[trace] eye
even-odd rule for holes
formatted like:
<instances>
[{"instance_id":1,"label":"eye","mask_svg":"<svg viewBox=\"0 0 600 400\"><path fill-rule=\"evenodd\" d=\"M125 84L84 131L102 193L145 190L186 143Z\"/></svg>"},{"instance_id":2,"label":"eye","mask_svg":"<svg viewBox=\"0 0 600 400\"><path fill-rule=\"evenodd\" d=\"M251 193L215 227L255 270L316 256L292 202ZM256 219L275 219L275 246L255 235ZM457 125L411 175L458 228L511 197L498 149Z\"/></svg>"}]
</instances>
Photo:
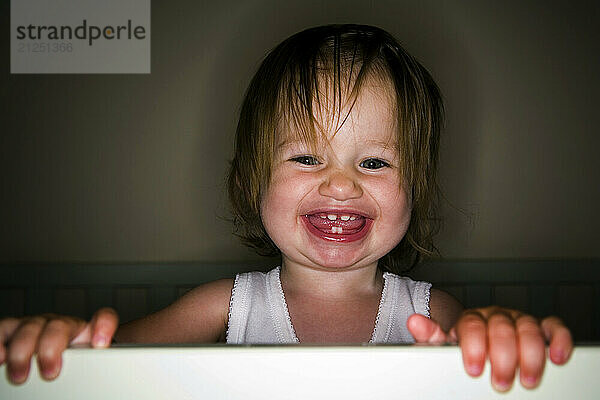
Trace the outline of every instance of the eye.
<instances>
[{"instance_id":1,"label":"eye","mask_svg":"<svg viewBox=\"0 0 600 400\"><path fill-rule=\"evenodd\" d=\"M379 169L385 167L389 167L390 165L386 162L382 160L375 158L370 158L365 160L360 163L360 166L367 169L374 169L372 170Z\"/></svg>"},{"instance_id":2,"label":"eye","mask_svg":"<svg viewBox=\"0 0 600 400\"><path fill-rule=\"evenodd\" d=\"M320 163L315 157L308 155L302 155L304 156L300 156L292 158L289 160L305 165L310 166L319 165Z\"/></svg>"}]
</instances>

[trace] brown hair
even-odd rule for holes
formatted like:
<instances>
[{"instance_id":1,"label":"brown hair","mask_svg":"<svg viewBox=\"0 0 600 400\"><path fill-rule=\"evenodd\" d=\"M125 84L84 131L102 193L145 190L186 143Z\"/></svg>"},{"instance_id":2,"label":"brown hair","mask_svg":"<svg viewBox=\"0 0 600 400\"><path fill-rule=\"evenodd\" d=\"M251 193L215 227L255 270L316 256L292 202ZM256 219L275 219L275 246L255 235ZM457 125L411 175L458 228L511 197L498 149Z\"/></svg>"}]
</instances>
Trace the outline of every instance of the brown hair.
<instances>
[{"instance_id":1,"label":"brown hair","mask_svg":"<svg viewBox=\"0 0 600 400\"><path fill-rule=\"evenodd\" d=\"M376 27L346 24L315 27L298 33L285 40L267 55L249 85L242 106L236 134L235 150L228 177L228 189L236 235L262 255L278 255L279 251L266 233L261 221L260 212L261 196L269 185L273 158L277 142L276 131L281 122L292 123L302 140L314 146L318 139L315 127L318 123L313 110L315 101L321 107L319 88L326 87L333 95L333 99L324 99L341 121L341 111L349 102L354 103L365 81L374 78L393 86L397 111L398 147L401 163L400 172L412 202L411 221L406 235L396 247L380 260L379 267L392 272L400 272L417 264L422 258L436 253L432 238L439 226L437 211L439 193L436 178L440 129L443 122L443 105L440 91L428 71L403 49L390 34Z\"/></svg>"}]
</instances>

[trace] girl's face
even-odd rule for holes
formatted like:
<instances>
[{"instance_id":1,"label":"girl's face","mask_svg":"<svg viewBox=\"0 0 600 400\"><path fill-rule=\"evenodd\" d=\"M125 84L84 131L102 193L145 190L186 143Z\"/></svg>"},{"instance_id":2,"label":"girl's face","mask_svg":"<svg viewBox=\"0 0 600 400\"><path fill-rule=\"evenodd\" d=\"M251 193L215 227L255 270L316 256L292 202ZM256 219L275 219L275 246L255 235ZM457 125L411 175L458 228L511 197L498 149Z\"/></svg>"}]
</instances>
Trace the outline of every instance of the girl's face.
<instances>
[{"instance_id":1,"label":"girl's face","mask_svg":"<svg viewBox=\"0 0 600 400\"><path fill-rule=\"evenodd\" d=\"M365 84L347 119L334 135L335 127L327 132L328 142L319 144L316 151L311 151L309 146L296 139L291 129L282 129L274 158L271 182L261 200L261 217L265 229L282 254L284 265L292 263L319 269L351 269L376 265L377 261L397 245L406 233L410 221L411 209L406 192L401 187L396 136L395 105L385 90L372 84ZM321 123L322 126L333 127L332 123ZM346 110L341 115L343 120Z\"/></svg>"}]
</instances>

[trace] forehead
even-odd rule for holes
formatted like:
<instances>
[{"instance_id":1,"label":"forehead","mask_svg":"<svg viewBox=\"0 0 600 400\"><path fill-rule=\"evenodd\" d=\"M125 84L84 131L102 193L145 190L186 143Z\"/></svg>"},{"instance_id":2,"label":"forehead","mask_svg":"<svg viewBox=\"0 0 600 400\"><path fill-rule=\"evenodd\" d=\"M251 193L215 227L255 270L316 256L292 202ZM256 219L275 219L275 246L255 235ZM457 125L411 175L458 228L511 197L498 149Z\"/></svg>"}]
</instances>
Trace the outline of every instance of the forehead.
<instances>
[{"instance_id":1,"label":"forehead","mask_svg":"<svg viewBox=\"0 0 600 400\"><path fill-rule=\"evenodd\" d=\"M299 98L290 108L290 112L284 112L277 125L276 142L280 145L292 142L307 142L314 145L319 145L330 141L342 130L352 129L356 135L366 140L377 142L385 142L392 147L397 147L397 139L398 114L395 91L389 79L367 78L356 94L335 92L337 88L332 85L321 84L318 91L318 95L313 96L312 105L312 115L304 108L298 107Z\"/></svg>"}]
</instances>

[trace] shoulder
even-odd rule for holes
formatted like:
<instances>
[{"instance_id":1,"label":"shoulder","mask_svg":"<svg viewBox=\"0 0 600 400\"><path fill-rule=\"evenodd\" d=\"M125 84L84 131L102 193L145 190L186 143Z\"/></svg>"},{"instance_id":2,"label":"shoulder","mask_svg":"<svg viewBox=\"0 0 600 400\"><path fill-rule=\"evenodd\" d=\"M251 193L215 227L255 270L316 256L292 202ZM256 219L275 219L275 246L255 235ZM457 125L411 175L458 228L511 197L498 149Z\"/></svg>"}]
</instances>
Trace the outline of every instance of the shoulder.
<instances>
[{"instance_id":1,"label":"shoulder","mask_svg":"<svg viewBox=\"0 0 600 400\"><path fill-rule=\"evenodd\" d=\"M218 341L226 330L229 306L231 294L234 284L234 278L228 278L209 282L200 285L192 289L163 311L169 312L179 322L185 322L186 327L181 327L182 331L187 331L192 341L207 342Z\"/></svg>"},{"instance_id":2,"label":"shoulder","mask_svg":"<svg viewBox=\"0 0 600 400\"><path fill-rule=\"evenodd\" d=\"M444 331L448 331L456 322L459 318L464 308L458 300L448 293L438 289L432 288L430 292L430 315L431 319L439 323Z\"/></svg>"},{"instance_id":3,"label":"shoulder","mask_svg":"<svg viewBox=\"0 0 600 400\"><path fill-rule=\"evenodd\" d=\"M227 278L205 283L189 291L169 307L175 312L193 315L199 312L203 313L203 318L209 318L213 321L219 321L226 327L229 305L232 291L234 284L234 278Z\"/></svg>"},{"instance_id":4,"label":"shoulder","mask_svg":"<svg viewBox=\"0 0 600 400\"><path fill-rule=\"evenodd\" d=\"M234 278L227 278L225 279L221 279L203 284L193 289L192 289L179 299L179 302L190 302L194 303L199 302L213 302L222 303L226 298L226 302L229 303L229 299L234 283Z\"/></svg>"}]
</instances>

